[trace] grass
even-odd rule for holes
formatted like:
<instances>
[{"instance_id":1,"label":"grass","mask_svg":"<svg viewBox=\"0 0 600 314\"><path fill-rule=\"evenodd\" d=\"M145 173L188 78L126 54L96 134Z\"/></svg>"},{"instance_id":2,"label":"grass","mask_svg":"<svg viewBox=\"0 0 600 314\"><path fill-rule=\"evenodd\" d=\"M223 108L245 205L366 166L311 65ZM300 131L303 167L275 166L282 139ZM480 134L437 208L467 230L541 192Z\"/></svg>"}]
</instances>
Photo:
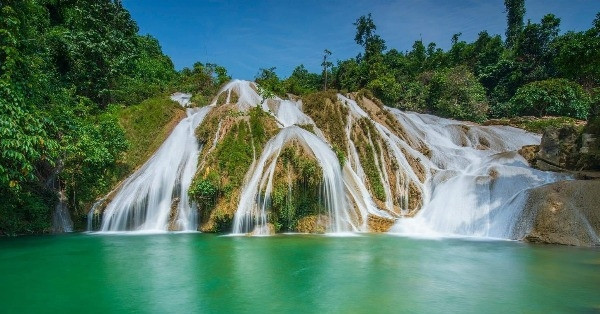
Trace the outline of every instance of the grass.
<instances>
[{"instance_id":1,"label":"grass","mask_svg":"<svg viewBox=\"0 0 600 314\"><path fill-rule=\"evenodd\" d=\"M324 134L333 147L334 151L338 154L338 158L342 164L345 159L345 152L347 145L347 141L345 132L345 128L347 121L348 109L341 104L337 99L337 95L335 91L329 90L309 94L302 97L304 112L311 117L317 126Z\"/></svg>"},{"instance_id":2,"label":"grass","mask_svg":"<svg viewBox=\"0 0 600 314\"><path fill-rule=\"evenodd\" d=\"M126 138L129 143L129 147L125 154L123 154L121 162L130 171L140 166L157 150L180 120L185 117L185 112L180 105L172 101L167 96L158 96L146 100L138 105L123 108L118 112L119 123L125 131Z\"/></svg>"}]
</instances>

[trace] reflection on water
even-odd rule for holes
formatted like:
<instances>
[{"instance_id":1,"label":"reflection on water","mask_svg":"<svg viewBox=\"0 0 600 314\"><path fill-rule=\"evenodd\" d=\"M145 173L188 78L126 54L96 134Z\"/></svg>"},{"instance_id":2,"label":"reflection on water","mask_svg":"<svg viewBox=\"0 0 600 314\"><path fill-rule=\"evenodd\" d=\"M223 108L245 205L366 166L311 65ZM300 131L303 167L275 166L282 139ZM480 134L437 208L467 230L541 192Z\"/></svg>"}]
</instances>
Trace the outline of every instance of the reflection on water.
<instances>
[{"instance_id":1,"label":"reflection on water","mask_svg":"<svg viewBox=\"0 0 600 314\"><path fill-rule=\"evenodd\" d=\"M534 246L509 241L476 241L465 239L419 239L378 235L369 235L345 238L301 235L254 238L190 234L130 235L78 235L0 239L0 302L3 313L44 312L139 312L143 313L190 312L268 312L287 313L358 312L362 313L433 312L564 312L594 311L600 304L600 250L552 246Z\"/></svg>"}]
</instances>

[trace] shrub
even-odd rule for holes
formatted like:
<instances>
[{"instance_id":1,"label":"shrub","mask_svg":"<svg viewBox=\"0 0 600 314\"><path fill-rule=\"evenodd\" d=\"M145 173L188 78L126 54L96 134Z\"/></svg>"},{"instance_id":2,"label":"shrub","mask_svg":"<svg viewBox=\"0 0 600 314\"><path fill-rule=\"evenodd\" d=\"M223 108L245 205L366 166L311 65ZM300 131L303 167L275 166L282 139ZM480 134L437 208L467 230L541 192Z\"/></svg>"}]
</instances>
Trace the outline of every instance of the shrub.
<instances>
[{"instance_id":1,"label":"shrub","mask_svg":"<svg viewBox=\"0 0 600 314\"><path fill-rule=\"evenodd\" d=\"M465 66L456 67L436 72L432 77L429 88L429 94L427 98L427 105L432 112L438 115L451 118L480 122L486 119L488 107L487 99L485 95L485 91L472 72Z\"/></svg>"},{"instance_id":2,"label":"shrub","mask_svg":"<svg viewBox=\"0 0 600 314\"><path fill-rule=\"evenodd\" d=\"M566 79L551 79L547 80L533 82L520 87L510 101L507 112L508 115L526 115L543 116L547 115L560 116L567 116L582 119L586 118L590 106L588 98L580 85Z\"/></svg>"}]
</instances>

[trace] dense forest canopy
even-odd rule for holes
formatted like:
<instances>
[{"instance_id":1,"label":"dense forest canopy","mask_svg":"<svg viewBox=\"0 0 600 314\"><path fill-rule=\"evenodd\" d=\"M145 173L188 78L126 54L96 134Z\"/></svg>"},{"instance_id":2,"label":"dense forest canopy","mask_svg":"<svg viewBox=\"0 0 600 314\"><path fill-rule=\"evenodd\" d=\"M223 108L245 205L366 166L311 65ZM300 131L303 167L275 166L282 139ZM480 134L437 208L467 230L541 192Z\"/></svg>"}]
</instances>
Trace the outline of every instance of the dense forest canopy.
<instances>
[{"instance_id":1,"label":"dense forest canopy","mask_svg":"<svg viewBox=\"0 0 600 314\"><path fill-rule=\"evenodd\" d=\"M119 157L128 147L123 128L117 122L117 114L121 107L136 104L149 97L179 90L206 97L215 93L219 85L229 79L224 68L216 65L196 63L192 69L176 72L170 58L163 53L157 40L149 35L139 35L136 23L118 0L1 0L0 5L0 197L0 233L31 232L47 230L50 223L49 214L56 201L56 189L66 189L71 209L80 213L86 209L82 207L109 190L124 170L119 168Z\"/></svg>"},{"instance_id":2,"label":"dense forest canopy","mask_svg":"<svg viewBox=\"0 0 600 314\"><path fill-rule=\"evenodd\" d=\"M113 188L131 169L124 166L121 157L130 145L118 117L129 108L157 95L165 96L175 91L190 92L196 105L206 105L221 85L230 79L225 68L218 65L198 62L191 68L176 71L170 58L164 54L158 41L150 35L141 35L135 22L119 0L0 0L0 200L0 233L9 234L48 231L50 214L57 200L57 191L65 191L71 211L78 218L83 217L90 203ZM567 116L582 119L598 116L600 73L600 12L587 31L561 33L559 18L549 13L539 21L524 21L525 9L524 0L505 0L507 19L506 39L483 31L473 43L462 41L460 33L452 35L452 47L445 51L435 44L416 40L408 52L386 46L385 39L378 35L376 23L370 14L359 17L354 24L356 31L355 42L364 49L357 57L330 63L336 47L324 50L323 73L311 73L300 64L287 79L279 79L274 68L260 69L256 79L267 95L304 95L328 88L343 91L369 90L387 105L403 109L480 122L489 118L535 115Z\"/></svg>"}]
</instances>

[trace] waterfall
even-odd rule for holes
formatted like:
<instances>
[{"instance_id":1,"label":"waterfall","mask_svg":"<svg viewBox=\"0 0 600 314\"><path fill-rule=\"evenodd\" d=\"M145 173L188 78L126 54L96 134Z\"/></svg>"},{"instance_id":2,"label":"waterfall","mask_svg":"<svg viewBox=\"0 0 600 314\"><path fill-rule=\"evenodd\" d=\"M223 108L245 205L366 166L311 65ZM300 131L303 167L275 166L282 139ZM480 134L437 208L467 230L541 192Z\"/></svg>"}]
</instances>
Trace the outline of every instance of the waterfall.
<instances>
[{"instance_id":1,"label":"waterfall","mask_svg":"<svg viewBox=\"0 0 600 314\"><path fill-rule=\"evenodd\" d=\"M564 175L536 170L530 167L525 159L516 152L521 146L541 143L539 136L516 128L501 126L480 126L423 114L405 113L394 109L390 109L398 119L410 125L417 134L422 134L422 140L426 142L431 150L432 176L429 188L431 192L430 198L414 218L399 219L391 231L404 234L415 234L431 236L450 235L520 239L528 229L527 218L521 216L528 189L560 180L569 179Z\"/></svg>"},{"instance_id":2,"label":"waterfall","mask_svg":"<svg viewBox=\"0 0 600 314\"><path fill-rule=\"evenodd\" d=\"M189 202L187 192L196 171L199 147L195 134L196 127L201 123L212 107L208 106L200 109L187 109L187 117L180 122L153 156L138 170L125 181L103 213L101 231L129 231L134 230L165 231L169 229L169 218L174 210L176 215L173 222L176 230L197 230L197 211L194 205Z\"/></svg>"},{"instance_id":3,"label":"waterfall","mask_svg":"<svg viewBox=\"0 0 600 314\"><path fill-rule=\"evenodd\" d=\"M100 231L151 230L196 230L198 221L196 204L190 204L187 193L199 161L203 165L215 151L233 123L249 123L247 112L253 107L261 107L274 121L271 128L279 128L265 144L249 139L253 155L252 162L244 176L244 183L234 195L239 195L232 224L234 234L266 235L273 233L271 203L278 160L286 145L297 145L316 163L322 174L319 194L314 199L326 212L313 215L314 220L326 214L327 232L365 232L371 230L387 230L401 234L474 236L519 239L529 230L532 217L524 217L523 208L530 188L569 178L564 175L533 169L517 152L522 146L539 144L541 136L508 126L485 126L427 115L406 112L376 104L366 99L355 99L356 94L338 95L334 106L342 106L345 144L343 151L345 162L341 165L334 147L343 143L330 143L329 138L332 126L317 125L316 121L323 123L324 118L312 116L303 110L302 101L284 100L277 97L266 99L259 95L260 88L253 82L234 80L222 87L210 105L201 109L188 109L188 117L180 122L156 153L113 193L96 203L88 215L88 230L96 229L101 214ZM226 105L221 112L229 112L218 121L211 120L217 132L209 140L210 149L203 153L203 160L198 160L200 150L194 132L211 110ZM286 183L287 207L293 206L294 188L292 172L288 164ZM173 94L173 100L186 102L190 95ZM374 197L375 183L379 184L377 198ZM101 205L109 200L104 213L100 209ZM387 224L385 229L376 224ZM288 225L293 217L288 217Z\"/></svg>"},{"instance_id":4,"label":"waterfall","mask_svg":"<svg viewBox=\"0 0 600 314\"><path fill-rule=\"evenodd\" d=\"M73 232L73 223L69 214L67 204L67 199L64 193L61 189L59 192L59 200L57 204L53 213L52 228L53 233Z\"/></svg>"},{"instance_id":5,"label":"waterfall","mask_svg":"<svg viewBox=\"0 0 600 314\"><path fill-rule=\"evenodd\" d=\"M347 207L341 168L336 155L328 145L315 135L297 126L290 126L281 130L278 135L267 143L249 181L243 189L234 219L233 234L252 233L258 235L266 235L270 233L267 224L267 215L273 184L273 177L278 157L285 144L294 139L306 149L312 152L321 167L323 175L323 201L331 219L330 232L357 231L350 212Z\"/></svg>"}]
</instances>

